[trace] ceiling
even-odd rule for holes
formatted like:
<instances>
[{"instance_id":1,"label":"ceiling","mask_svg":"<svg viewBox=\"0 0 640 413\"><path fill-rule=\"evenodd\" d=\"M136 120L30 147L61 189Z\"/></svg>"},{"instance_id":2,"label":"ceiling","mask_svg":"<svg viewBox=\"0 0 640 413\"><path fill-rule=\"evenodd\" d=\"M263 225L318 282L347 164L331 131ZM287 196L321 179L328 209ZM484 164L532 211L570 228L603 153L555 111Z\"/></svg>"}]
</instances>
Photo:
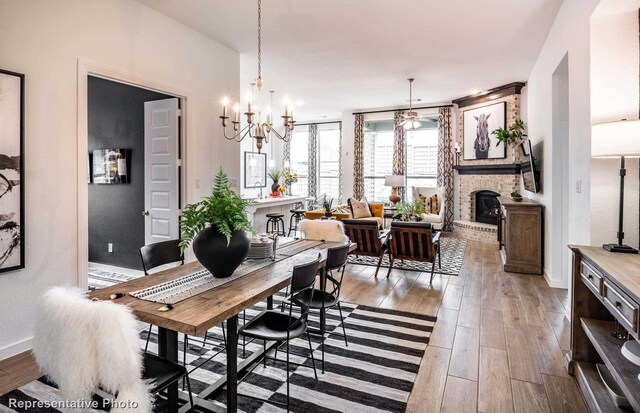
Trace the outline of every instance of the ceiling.
<instances>
[{"instance_id":1,"label":"ceiling","mask_svg":"<svg viewBox=\"0 0 640 413\"><path fill-rule=\"evenodd\" d=\"M295 103L298 120L338 119L345 110L408 105L408 77L415 77L414 97L422 100L421 104L449 102L453 99L511 82L526 81L563 0L321 0L264 0L262 5L263 75L266 90L274 89L279 100L286 94ZM137 0L142 3L240 52L243 87L256 77L256 35L257 3L251 0Z\"/></svg>"}]
</instances>

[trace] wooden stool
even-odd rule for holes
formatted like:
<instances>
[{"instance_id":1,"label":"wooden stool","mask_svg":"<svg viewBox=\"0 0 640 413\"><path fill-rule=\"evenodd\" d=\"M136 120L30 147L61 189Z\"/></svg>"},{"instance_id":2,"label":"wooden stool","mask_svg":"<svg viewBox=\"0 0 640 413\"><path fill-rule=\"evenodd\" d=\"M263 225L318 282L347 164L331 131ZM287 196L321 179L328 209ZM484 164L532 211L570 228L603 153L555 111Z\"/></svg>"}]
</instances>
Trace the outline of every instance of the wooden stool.
<instances>
[{"instance_id":1,"label":"wooden stool","mask_svg":"<svg viewBox=\"0 0 640 413\"><path fill-rule=\"evenodd\" d=\"M292 214L290 218L290 225L289 230L287 236L290 236L292 231L294 232L294 237L298 231L298 227L299 223L303 218L306 211L307 210L301 209L293 209L289 211Z\"/></svg>"},{"instance_id":2,"label":"wooden stool","mask_svg":"<svg viewBox=\"0 0 640 413\"><path fill-rule=\"evenodd\" d=\"M267 213L265 216L269 218L266 225L266 233L275 233L279 235L285 236L285 226L283 218L285 214L281 213Z\"/></svg>"}]
</instances>

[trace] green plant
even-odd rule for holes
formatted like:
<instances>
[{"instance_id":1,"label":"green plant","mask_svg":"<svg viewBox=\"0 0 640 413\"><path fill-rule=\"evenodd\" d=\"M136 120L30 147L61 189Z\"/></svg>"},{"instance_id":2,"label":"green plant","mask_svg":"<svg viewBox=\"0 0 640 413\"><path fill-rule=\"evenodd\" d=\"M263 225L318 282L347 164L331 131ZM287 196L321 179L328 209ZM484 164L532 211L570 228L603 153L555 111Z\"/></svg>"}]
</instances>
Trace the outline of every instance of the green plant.
<instances>
[{"instance_id":1,"label":"green plant","mask_svg":"<svg viewBox=\"0 0 640 413\"><path fill-rule=\"evenodd\" d=\"M331 213L332 206L333 202L333 198L327 198L325 197L322 203L325 213Z\"/></svg>"},{"instance_id":2,"label":"green plant","mask_svg":"<svg viewBox=\"0 0 640 413\"><path fill-rule=\"evenodd\" d=\"M526 127L524 123L521 119L517 119L514 123L507 128L498 128L491 133L496 136L497 140L496 146L499 146L502 142L506 145L514 145L520 143L524 138L528 136L526 132Z\"/></svg>"},{"instance_id":3,"label":"green plant","mask_svg":"<svg viewBox=\"0 0 640 413\"><path fill-rule=\"evenodd\" d=\"M227 246L230 242L233 232L244 230L255 234L255 231L247 217L246 210L249 201L242 199L231 190L226 173L220 168L214 180L211 194L199 202L187 205L183 210L180 220L181 235L180 246L182 253L189 246L197 234L209 226L216 228L218 232L227 238Z\"/></svg>"},{"instance_id":4,"label":"green plant","mask_svg":"<svg viewBox=\"0 0 640 413\"><path fill-rule=\"evenodd\" d=\"M279 169L275 168L271 168L268 173L269 178L273 180L273 182L278 182L282 176L283 175L283 171Z\"/></svg>"},{"instance_id":5,"label":"green plant","mask_svg":"<svg viewBox=\"0 0 640 413\"><path fill-rule=\"evenodd\" d=\"M416 198L411 202L406 203L402 202L396 204L396 211L393 216L395 218L399 218L403 221L410 221L414 218L419 218L425 211L425 204L420 198Z\"/></svg>"},{"instance_id":6,"label":"green plant","mask_svg":"<svg viewBox=\"0 0 640 413\"><path fill-rule=\"evenodd\" d=\"M518 198L518 197L522 197L522 196L519 192L515 191L510 194L512 198L513 197Z\"/></svg>"}]
</instances>

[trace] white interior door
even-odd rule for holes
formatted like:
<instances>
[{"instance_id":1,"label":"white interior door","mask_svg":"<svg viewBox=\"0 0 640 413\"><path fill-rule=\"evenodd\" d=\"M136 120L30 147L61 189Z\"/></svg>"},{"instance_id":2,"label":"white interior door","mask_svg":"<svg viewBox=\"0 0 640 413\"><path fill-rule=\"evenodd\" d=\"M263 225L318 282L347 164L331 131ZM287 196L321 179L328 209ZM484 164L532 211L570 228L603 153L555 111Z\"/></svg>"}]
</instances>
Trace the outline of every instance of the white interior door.
<instances>
[{"instance_id":1,"label":"white interior door","mask_svg":"<svg viewBox=\"0 0 640 413\"><path fill-rule=\"evenodd\" d=\"M179 114L177 98L145 102L145 210L141 213L145 214L145 243L149 244L179 238L179 201L178 145L179 141L178 118Z\"/></svg>"}]
</instances>

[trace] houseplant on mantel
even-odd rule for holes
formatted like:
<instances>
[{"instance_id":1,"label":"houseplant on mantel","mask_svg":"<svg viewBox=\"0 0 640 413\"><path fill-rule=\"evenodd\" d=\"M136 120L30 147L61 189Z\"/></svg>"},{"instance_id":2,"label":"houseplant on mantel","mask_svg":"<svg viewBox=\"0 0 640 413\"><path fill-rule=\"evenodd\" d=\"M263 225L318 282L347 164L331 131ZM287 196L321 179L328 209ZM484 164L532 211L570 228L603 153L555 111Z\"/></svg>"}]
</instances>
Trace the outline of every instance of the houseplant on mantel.
<instances>
[{"instance_id":1,"label":"houseplant on mantel","mask_svg":"<svg viewBox=\"0 0 640 413\"><path fill-rule=\"evenodd\" d=\"M242 199L231 190L226 173L221 168L215 178L211 194L198 203L188 205L184 208L180 221L181 235L180 246L182 253L192 242L194 253L198 260L214 277L223 278L230 276L247 256L250 246L250 239L246 232L256 233L247 217L246 208L248 201Z\"/></svg>"},{"instance_id":2,"label":"houseplant on mantel","mask_svg":"<svg viewBox=\"0 0 640 413\"><path fill-rule=\"evenodd\" d=\"M526 132L526 127L524 123L521 119L517 119L514 123L505 129L503 128L499 128L493 131L492 135L496 136L497 140L496 146L499 146L502 142L507 148L510 146L514 147L513 158L513 162L516 163L518 162L517 153L515 147L519 144L528 136Z\"/></svg>"}]
</instances>

